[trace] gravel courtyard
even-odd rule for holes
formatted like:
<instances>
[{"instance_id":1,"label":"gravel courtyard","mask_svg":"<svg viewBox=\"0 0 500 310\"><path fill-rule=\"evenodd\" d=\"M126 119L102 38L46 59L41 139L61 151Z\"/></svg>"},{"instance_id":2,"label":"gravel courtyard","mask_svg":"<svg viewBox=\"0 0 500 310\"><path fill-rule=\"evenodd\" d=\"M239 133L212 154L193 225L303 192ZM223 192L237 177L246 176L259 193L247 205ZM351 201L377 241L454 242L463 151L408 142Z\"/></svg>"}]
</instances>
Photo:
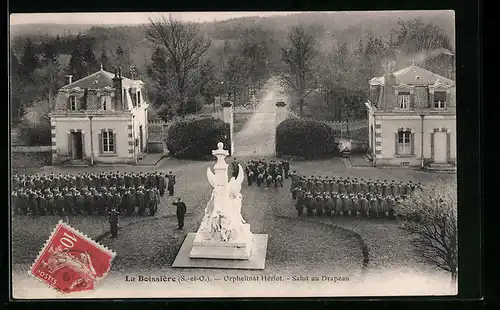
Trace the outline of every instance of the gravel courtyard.
<instances>
[{"instance_id":1,"label":"gravel courtyard","mask_svg":"<svg viewBox=\"0 0 500 310\"><path fill-rule=\"evenodd\" d=\"M379 271L383 269L417 269L426 272L437 272L432 267L419 262L412 252L408 238L398 227L398 221L377 219L323 218L298 218L293 206L289 190L289 179L284 187L264 189L243 184L243 216L251 225L252 232L269 234L266 267L265 271L256 271L257 274L322 274L342 271L353 275L370 270ZM57 222L61 219L112 249L117 253L112 270L124 272L138 270L161 270L170 269L171 274L179 271L170 267L187 233L196 231L202 218L204 209L209 198L211 189L205 177L205 166L212 166L214 162L201 162L183 161L166 158L155 167L79 168L46 167L43 172L58 171L75 173L79 171L145 171L156 170L165 172L173 171L178 180L174 197L163 197L158 213L153 217L121 217L118 239L110 239L106 234L110 226L104 217L94 216L71 216L62 218L55 216L37 217L14 215L12 219L12 255L14 271L28 270ZM451 179L454 175L431 174L407 169L380 169L369 167L351 167L346 159L337 158L329 160L296 162L291 164L293 170L306 175L331 175L420 182L432 182L440 178L444 180ZM188 211L184 231L176 231L176 220L173 199L178 196L182 197L187 205ZM368 246L368 264L363 268L362 245Z\"/></svg>"}]
</instances>

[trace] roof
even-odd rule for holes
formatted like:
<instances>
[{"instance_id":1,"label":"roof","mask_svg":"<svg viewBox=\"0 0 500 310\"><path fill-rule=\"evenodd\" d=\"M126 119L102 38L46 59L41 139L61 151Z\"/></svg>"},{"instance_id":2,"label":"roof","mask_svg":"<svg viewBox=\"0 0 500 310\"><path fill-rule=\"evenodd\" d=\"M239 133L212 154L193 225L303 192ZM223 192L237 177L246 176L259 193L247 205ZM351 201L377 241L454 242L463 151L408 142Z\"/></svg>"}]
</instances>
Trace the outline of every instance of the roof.
<instances>
[{"instance_id":1,"label":"roof","mask_svg":"<svg viewBox=\"0 0 500 310\"><path fill-rule=\"evenodd\" d=\"M77 88L84 89L89 88L96 89L100 89L108 87L113 87L113 82L114 74L102 69L90 75L73 82L62 87L61 89L70 89ZM143 84L143 82L139 80L134 80L124 77L122 77L123 86L127 87L139 84Z\"/></svg>"},{"instance_id":2,"label":"roof","mask_svg":"<svg viewBox=\"0 0 500 310\"><path fill-rule=\"evenodd\" d=\"M413 63L411 66L392 72L396 78L396 84L417 85L433 85L437 83L451 85L451 86L456 85L454 81L417 66ZM375 77L370 80L370 85L384 85L384 75L379 77Z\"/></svg>"}]
</instances>

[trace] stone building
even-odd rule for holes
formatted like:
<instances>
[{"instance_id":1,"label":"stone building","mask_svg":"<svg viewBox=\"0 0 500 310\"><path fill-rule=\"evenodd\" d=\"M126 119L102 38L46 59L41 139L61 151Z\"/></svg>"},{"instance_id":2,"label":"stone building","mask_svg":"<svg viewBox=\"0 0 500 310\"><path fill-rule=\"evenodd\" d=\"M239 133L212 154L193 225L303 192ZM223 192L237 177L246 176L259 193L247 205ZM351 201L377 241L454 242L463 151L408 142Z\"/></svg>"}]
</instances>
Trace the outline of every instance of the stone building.
<instances>
[{"instance_id":1,"label":"stone building","mask_svg":"<svg viewBox=\"0 0 500 310\"><path fill-rule=\"evenodd\" d=\"M52 164L67 162L75 164L112 163L123 163L136 164L138 158L145 149L146 145L148 129L147 118L147 110L148 104L144 96L144 83L139 80L130 79L122 76L120 70L116 70L114 74L106 71L101 66L100 70L88 76L73 82L69 76L69 83L61 88L58 92L54 110L50 112L52 139Z\"/></svg>"},{"instance_id":2,"label":"stone building","mask_svg":"<svg viewBox=\"0 0 500 310\"><path fill-rule=\"evenodd\" d=\"M365 104L368 110L369 130L369 144L374 165L420 166L431 168L452 169L456 163L456 89L454 81L436 74L412 64L411 66L395 71L390 70L384 76L371 78L370 83L370 98Z\"/></svg>"}]
</instances>

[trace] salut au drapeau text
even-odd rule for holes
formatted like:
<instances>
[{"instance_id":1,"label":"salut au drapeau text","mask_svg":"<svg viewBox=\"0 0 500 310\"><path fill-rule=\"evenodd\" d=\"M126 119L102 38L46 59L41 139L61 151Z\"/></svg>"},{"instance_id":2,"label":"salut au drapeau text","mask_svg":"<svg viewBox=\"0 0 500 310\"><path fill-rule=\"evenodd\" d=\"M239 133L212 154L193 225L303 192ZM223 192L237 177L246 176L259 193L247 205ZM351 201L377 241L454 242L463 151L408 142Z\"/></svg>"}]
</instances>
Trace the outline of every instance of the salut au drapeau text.
<instances>
[{"instance_id":1,"label":"salut au drapeau text","mask_svg":"<svg viewBox=\"0 0 500 310\"><path fill-rule=\"evenodd\" d=\"M351 279L347 276L292 276L284 277L286 276L263 275L258 276L254 275L234 276L225 276L218 278L214 278L207 276L192 276L187 278L183 276L179 277L162 275L158 276L142 275L133 276L125 275L125 281L129 282L194 282L192 281L201 282L221 281L234 283L237 282L317 282L346 282Z\"/></svg>"}]
</instances>

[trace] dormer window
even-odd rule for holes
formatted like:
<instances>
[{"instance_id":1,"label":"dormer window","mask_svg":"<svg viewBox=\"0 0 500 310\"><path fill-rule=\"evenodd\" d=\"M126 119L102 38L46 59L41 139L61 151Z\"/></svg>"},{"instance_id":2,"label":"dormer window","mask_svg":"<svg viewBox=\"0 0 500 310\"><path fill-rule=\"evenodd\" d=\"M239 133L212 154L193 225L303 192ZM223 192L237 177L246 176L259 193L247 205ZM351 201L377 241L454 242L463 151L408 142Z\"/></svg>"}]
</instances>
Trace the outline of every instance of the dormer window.
<instances>
[{"instance_id":1,"label":"dormer window","mask_svg":"<svg viewBox=\"0 0 500 310\"><path fill-rule=\"evenodd\" d=\"M434 108L443 109L446 107L446 92L444 91L435 91L434 94Z\"/></svg>"},{"instance_id":2,"label":"dormer window","mask_svg":"<svg viewBox=\"0 0 500 310\"><path fill-rule=\"evenodd\" d=\"M111 96L101 96L101 110L105 111L107 110L111 110L111 102L112 104Z\"/></svg>"},{"instance_id":3,"label":"dormer window","mask_svg":"<svg viewBox=\"0 0 500 310\"><path fill-rule=\"evenodd\" d=\"M399 92L398 95L398 100L399 108L402 109L408 109L410 105L410 93L408 92Z\"/></svg>"},{"instance_id":4,"label":"dormer window","mask_svg":"<svg viewBox=\"0 0 500 310\"><path fill-rule=\"evenodd\" d=\"M76 97L74 96L70 96L69 99L69 103L70 109L71 111L75 111L77 110Z\"/></svg>"}]
</instances>

